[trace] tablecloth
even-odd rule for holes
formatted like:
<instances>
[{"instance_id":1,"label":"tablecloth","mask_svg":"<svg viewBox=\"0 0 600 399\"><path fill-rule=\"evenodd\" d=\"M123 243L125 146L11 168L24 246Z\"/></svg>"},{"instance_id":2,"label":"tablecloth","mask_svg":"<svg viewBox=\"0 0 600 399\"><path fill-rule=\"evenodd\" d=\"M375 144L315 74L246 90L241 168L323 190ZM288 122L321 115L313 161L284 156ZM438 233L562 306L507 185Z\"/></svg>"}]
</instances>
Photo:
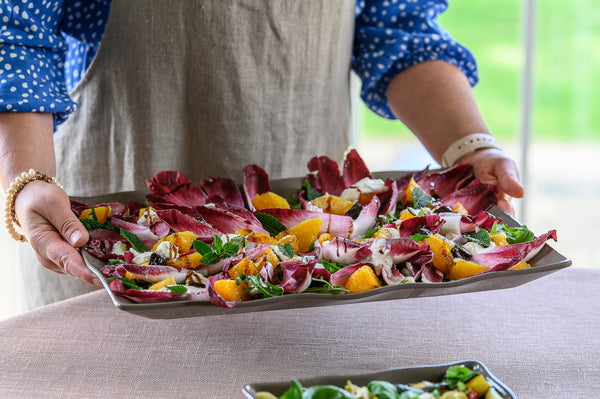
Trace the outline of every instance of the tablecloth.
<instances>
[{"instance_id":1,"label":"tablecloth","mask_svg":"<svg viewBox=\"0 0 600 399\"><path fill-rule=\"evenodd\" d=\"M510 387L519 398L600 398L600 270L568 268L515 288L447 296L229 315L160 320L147 318L116 309L104 291L85 294L0 322L0 398L184 398L242 398L243 384L331 374L356 374L392 368L445 363L460 360L477 360L485 364L496 377Z\"/></svg>"}]
</instances>

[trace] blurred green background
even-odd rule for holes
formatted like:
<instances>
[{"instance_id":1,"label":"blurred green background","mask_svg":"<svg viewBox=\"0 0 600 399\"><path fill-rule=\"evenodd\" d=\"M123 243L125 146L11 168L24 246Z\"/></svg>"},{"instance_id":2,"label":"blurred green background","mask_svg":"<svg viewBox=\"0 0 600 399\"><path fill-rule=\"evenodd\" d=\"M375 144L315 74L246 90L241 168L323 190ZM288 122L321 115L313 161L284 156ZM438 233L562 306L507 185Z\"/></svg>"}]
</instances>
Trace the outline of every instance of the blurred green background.
<instances>
[{"instance_id":1,"label":"blurred green background","mask_svg":"<svg viewBox=\"0 0 600 399\"><path fill-rule=\"evenodd\" d=\"M572 2L560 0L536 1L536 36L534 52L534 90L532 122L532 135L534 140L581 142L586 141L600 142L600 98L597 94L600 83L600 0L577 0ZM520 107L521 81L524 60L522 42L521 16L524 12L524 2L516 0L481 0L475 1L451 0L448 11L440 17L440 24L452 34L454 38L472 51L478 62L480 81L474 88L474 93L483 114L494 134L502 141L516 140L519 134L521 115ZM372 113L361 103L359 110L358 133L367 137L405 136L411 134L400 122L386 120Z\"/></svg>"}]
</instances>

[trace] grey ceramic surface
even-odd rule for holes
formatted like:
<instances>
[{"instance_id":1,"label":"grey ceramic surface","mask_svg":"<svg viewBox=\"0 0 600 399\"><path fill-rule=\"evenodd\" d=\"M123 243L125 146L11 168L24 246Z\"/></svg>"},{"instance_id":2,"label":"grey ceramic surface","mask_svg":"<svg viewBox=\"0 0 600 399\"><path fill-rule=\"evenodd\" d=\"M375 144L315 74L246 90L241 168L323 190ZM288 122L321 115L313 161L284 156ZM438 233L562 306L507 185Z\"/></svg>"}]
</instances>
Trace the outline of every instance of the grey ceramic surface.
<instances>
[{"instance_id":1,"label":"grey ceramic surface","mask_svg":"<svg viewBox=\"0 0 600 399\"><path fill-rule=\"evenodd\" d=\"M482 274L454 281L438 283L406 283L378 288L361 293L337 295L309 293L294 294L271 298L259 299L241 303L233 308L221 308L209 302L184 300L155 303L137 303L113 293L108 287L108 283L99 271L105 263L82 251L83 256L88 266L99 278L116 307L122 310L148 317L161 319L243 313L261 311L336 305L389 300L448 295L481 291L512 288L542 277L571 265L571 261L546 244L542 249L530 262L531 268ZM135 191L85 198L72 198L90 205L105 202L127 202L131 200L144 203L146 192ZM291 195L301 186L299 177L271 181L271 189L285 196ZM518 226L518 221L494 206L490 212L500 218L509 226ZM407 172L376 172L375 177L387 177L398 178Z\"/></svg>"},{"instance_id":2,"label":"grey ceramic surface","mask_svg":"<svg viewBox=\"0 0 600 399\"><path fill-rule=\"evenodd\" d=\"M485 365L477 361L468 360L445 364L391 369L362 374L351 375L322 376L311 378L298 380L304 388L316 385L332 385L344 387L349 379L355 385L366 386L370 381L377 380L387 381L394 384L406 384L416 383L424 380L435 382L442 380L448 367L455 365L463 365L481 373L498 393L502 399L516 399L515 394L489 371ZM256 392L266 391L280 397L290 386L290 381L276 382L253 383L246 385L242 390L248 399L256 399Z\"/></svg>"}]
</instances>

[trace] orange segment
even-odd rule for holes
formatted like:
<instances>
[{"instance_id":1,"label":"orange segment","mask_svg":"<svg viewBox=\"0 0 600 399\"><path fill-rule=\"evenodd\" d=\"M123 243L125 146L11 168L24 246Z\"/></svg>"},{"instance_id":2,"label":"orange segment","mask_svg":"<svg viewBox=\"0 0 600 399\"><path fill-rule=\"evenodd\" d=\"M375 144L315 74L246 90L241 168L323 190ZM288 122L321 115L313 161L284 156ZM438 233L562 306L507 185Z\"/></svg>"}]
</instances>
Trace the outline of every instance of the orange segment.
<instances>
[{"instance_id":1,"label":"orange segment","mask_svg":"<svg viewBox=\"0 0 600 399\"><path fill-rule=\"evenodd\" d=\"M92 213L92 209L93 209L97 219L99 223L104 224L112 212L111 207L107 206L101 206L99 207L89 208L82 211L79 217L80 220L89 218Z\"/></svg>"},{"instance_id":2,"label":"orange segment","mask_svg":"<svg viewBox=\"0 0 600 399\"><path fill-rule=\"evenodd\" d=\"M167 278L152 285L147 289L152 290L159 290L164 287L166 286L170 286L175 285L177 284L174 277L172 276L171 276Z\"/></svg>"},{"instance_id":3,"label":"orange segment","mask_svg":"<svg viewBox=\"0 0 600 399\"><path fill-rule=\"evenodd\" d=\"M252 203L257 210L271 208L279 208L290 209L290 205L286 199L272 192L266 192L256 196L255 198L251 200Z\"/></svg>"},{"instance_id":4,"label":"orange segment","mask_svg":"<svg viewBox=\"0 0 600 399\"><path fill-rule=\"evenodd\" d=\"M415 188L420 187L412 177L411 177L410 181L406 189L405 190L405 194L403 202L405 204L408 202L413 201L413 196L412 198L413 191Z\"/></svg>"},{"instance_id":5,"label":"orange segment","mask_svg":"<svg viewBox=\"0 0 600 399\"><path fill-rule=\"evenodd\" d=\"M174 233L158 240L156 244L153 246L152 251L155 251L160 243L164 241L168 241L178 248L179 252L182 253L189 251L193 245L193 241L199 237L195 233L188 231L184 232L180 232Z\"/></svg>"},{"instance_id":6,"label":"orange segment","mask_svg":"<svg viewBox=\"0 0 600 399\"><path fill-rule=\"evenodd\" d=\"M218 294L226 301L238 301L243 299L244 292L247 288L247 284L245 283L238 285L235 280L231 279L222 279L214 282L213 287Z\"/></svg>"},{"instance_id":7,"label":"orange segment","mask_svg":"<svg viewBox=\"0 0 600 399\"><path fill-rule=\"evenodd\" d=\"M531 267L530 263L529 265L524 259L517 264L509 269L510 270L515 270L529 268Z\"/></svg>"},{"instance_id":8,"label":"orange segment","mask_svg":"<svg viewBox=\"0 0 600 399\"><path fill-rule=\"evenodd\" d=\"M489 267L481 265L468 261L460 259L456 261L450 272L446 276L447 278L456 280L471 276L487 270L489 269Z\"/></svg>"},{"instance_id":9,"label":"orange segment","mask_svg":"<svg viewBox=\"0 0 600 399\"><path fill-rule=\"evenodd\" d=\"M354 205L354 203L340 197L328 194L322 196L314 199L310 202L314 205L322 209L326 213L340 215L345 215Z\"/></svg>"},{"instance_id":10,"label":"orange segment","mask_svg":"<svg viewBox=\"0 0 600 399\"><path fill-rule=\"evenodd\" d=\"M443 239L438 235L428 236L428 237L424 239L425 243L429 244L430 250L434 254L432 262L433 266L444 274L449 273L454 263L454 257L451 252L453 245Z\"/></svg>"},{"instance_id":11,"label":"orange segment","mask_svg":"<svg viewBox=\"0 0 600 399\"><path fill-rule=\"evenodd\" d=\"M504 246L509 245L505 234L503 233L499 233L495 234L490 234L490 239L498 246Z\"/></svg>"},{"instance_id":12,"label":"orange segment","mask_svg":"<svg viewBox=\"0 0 600 399\"><path fill-rule=\"evenodd\" d=\"M382 284L371 267L366 264L358 269L351 275L346 284L345 288L349 290L353 293L357 293L367 291L381 286Z\"/></svg>"},{"instance_id":13,"label":"orange segment","mask_svg":"<svg viewBox=\"0 0 600 399\"><path fill-rule=\"evenodd\" d=\"M248 275L254 275L258 273L258 271L253 261L247 258L243 258L243 259L230 269L229 268L228 274L230 278L235 279L241 275L242 273Z\"/></svg>"},{"instance_id":14,"label":"orange segment","mask_svg":"<svg viewBox=\"0 0 600 399\"><path fill-rule=\"evenodd\" d=\"M459 202L458 201L456 205L453 209L453 213L458 213L464 215L468 215L468 210Z\"/></svg>"},{"instance_id":15,"label":"orange segment","mask_svg":"<svg viewBox=\"0 0 600 399\"><path fill-rule=\"evenodd\" d=\"M306 220L292 227L287 230L287 234L293 235L297 238L298 242L298 252L307 252L311 246L317 238L322 225L322 218L315 218Z\"/></svg>"},{"instance_id":16,"label":"orange segment","mask_svg":"<svg viewBox=\"0 0 600 399\"><path fill-rule=\"evenodd\" d=\"M167 265L179 268L194 269L198 268L201 264L200 259L201 261L202 255L197 252L193 252L188 255L182 256L177 259L173 260L168 260Z\"/></svg>"}]
</instances>

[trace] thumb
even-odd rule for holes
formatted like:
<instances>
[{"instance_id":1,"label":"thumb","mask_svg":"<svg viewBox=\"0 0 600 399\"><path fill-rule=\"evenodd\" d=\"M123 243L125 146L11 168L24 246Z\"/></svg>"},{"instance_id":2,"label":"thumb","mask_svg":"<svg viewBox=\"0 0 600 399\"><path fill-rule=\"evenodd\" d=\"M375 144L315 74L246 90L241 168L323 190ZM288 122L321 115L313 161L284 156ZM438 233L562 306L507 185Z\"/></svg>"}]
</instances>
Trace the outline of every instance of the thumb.
<instances>
[{"instance_id":1,"label":"thumb","mask_svg":"<svg viewBox=\"0 0 600 399\"><path fill-rule=\"evenodd\" d=\"M51 222L57 229L62 238L76 248L80 247L87 243L89 239L89 235L87 230L71 210L70 206L68 207L59 207L52 213Z\"/></svg>"}]
</instances>

